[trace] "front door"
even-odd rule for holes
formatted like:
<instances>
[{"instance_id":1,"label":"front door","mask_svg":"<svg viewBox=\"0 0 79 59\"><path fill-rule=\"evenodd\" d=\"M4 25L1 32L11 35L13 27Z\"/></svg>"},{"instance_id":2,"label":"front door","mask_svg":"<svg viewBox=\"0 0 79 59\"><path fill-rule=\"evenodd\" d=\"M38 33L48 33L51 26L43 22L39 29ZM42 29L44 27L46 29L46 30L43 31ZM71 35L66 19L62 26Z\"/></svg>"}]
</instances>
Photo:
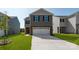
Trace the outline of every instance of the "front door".
<instances>
[{"instance_id":1,"label":"front door","mask_svg":"<svg viewBox=\"0 0 79 59\"><path fill-rule=\"evenodd\" d=\"M60 33L65 33L65 27L60 27Z\"/></svg>"},{"instance_id":2,"label":"front door","mask_svg":"<svg viewBox=\"0 0 79 59\"><path fill-rule=\"evenodd\" d=\"M29 28L26 28L26 34L29 34L30 32Z\"/></svg>"}]
</instances>

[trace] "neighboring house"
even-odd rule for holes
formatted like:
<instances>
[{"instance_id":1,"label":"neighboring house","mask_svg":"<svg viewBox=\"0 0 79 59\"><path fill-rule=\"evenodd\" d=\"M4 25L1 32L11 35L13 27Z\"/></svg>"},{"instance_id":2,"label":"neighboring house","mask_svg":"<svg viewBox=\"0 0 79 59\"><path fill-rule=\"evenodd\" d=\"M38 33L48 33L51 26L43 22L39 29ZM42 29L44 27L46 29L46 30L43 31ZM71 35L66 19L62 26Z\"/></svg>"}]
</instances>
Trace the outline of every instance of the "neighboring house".
<instances>
[{"instance_id":1,"label":"neighboring house","mask_svg":"<svg viewBox=\"0 0 79 59\"><path fill-rule=\"evenodd\" d=\"M15 16L11 16L8 23L8 34L16 34L20 32L20 24L18 18Z\"/></svg>"},{"instance_id":2,"label":"neighboring house","mask_svg":"<svg viewBox=\"0 0 79 59\"><path fill-rule=\"evenodd\" d=\"M67 25L68 21L68 17L66 16L53 16L53 33L67 33L66 27L67 29L68 25L68 23Z\"/></svg>"},{"instance_id":3,"label":"neighboring house","mask_svg":"<svg viewBox=\"0 0 79 59\"><path fill-rule=\"evenodd\" d=\"M4 30L0 29L0 36L4 36Z\"/></svg>"},{"instance_id":4,"label":"neighboring house","mask_svg":"<svg viewBox=\"0 0 79 59\"><path fill-rule=\"evenodd\" d=\"M47 34L52 35L53 31L52 22L53 24L52 20L54 20L52 18L53 14L49 12L48 11L41 8L41 9L38 10L30 14L28 18L27 16L25 19L25 33L33 35L31 34L35 35L40 34L46 35Z\"/></svg>"},{"instance_id":5,"label":"neighboring house","mask_svg":"<svg viewBox=\"0 0 79 59\"><path fill-rule=\"evenodd\" d=\"M67 16L56 16L49 12L41 8L41 9L38 10L30 14L28 18L27 16L25 19L25 33L28 34L37 34L35 35L40 34L47 34L60 33L70 33L79 34L79 12L77 12L71 15Z\"/></svg>"},{"instance_id":6,"label":"neighboring house","mask_svg":"<svg viewBox=\"0 0 79 59\"><path fill-rule=\"evenodd\" d=\"M53 16L53 33L70 33L79 34L79 12L77 12L73 14L68 16Z\"/></svg>"},{"instance_id":7,"label":"neighboring house","mask_svg":"<svg viewBox=\"0 0 79 59\"><path fill-rule=\"evenodd\" d=\"M15 16L13 16L11 17L5 14L0 12L0 26L1 24L1 22L5 16L6 16L10 17L8 19L7 25L8 29L7 31L7 35L10 34L16 34L20 32L20 24L18 18ZM4 36L5 34L4 29L1 27L0 28L0 36Z\"/></svg>"},{"instance_id":8,"label":"neighboring house","mask_svg":"<svg viewBox=\"0 0 79 59\"><path fill-rule=\"evenodd\" d=\"M67 30L69 30L68 33L74 33L79 34L79 12L77 12L73 14L68 17L68 25Z\"/></svg>"},{"instance_id":9,"label":"neighboring house","mask_svg":"<svg viewBox=\"0 0 79 59\"><path fill-rule=\"evenodd\" d=\"M2 18L3 20L5 16L8 17L7 15L1 12L0 13L0 36L4 36L5 35L4 30L2 26L3 26L2 23Z\"/></svg>"}]
</instances>

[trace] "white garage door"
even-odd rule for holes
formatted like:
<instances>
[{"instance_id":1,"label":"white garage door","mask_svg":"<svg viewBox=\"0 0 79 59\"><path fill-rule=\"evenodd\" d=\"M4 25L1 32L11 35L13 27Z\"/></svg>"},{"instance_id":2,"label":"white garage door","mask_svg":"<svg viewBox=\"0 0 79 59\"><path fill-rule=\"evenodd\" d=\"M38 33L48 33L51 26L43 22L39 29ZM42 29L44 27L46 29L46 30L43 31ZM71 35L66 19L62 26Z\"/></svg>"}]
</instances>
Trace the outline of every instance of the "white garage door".
<instances>
[{"instance_id":1,"label":"white garage door","mask_svg":"<svg viewBox=\"0 0 79 59\"><path fill-rule=\"evenodd\" d=\"M50 27L33 27L33 35L38 35L36 34L45 35L50 35Z\"/></svg>"}]
</instances>

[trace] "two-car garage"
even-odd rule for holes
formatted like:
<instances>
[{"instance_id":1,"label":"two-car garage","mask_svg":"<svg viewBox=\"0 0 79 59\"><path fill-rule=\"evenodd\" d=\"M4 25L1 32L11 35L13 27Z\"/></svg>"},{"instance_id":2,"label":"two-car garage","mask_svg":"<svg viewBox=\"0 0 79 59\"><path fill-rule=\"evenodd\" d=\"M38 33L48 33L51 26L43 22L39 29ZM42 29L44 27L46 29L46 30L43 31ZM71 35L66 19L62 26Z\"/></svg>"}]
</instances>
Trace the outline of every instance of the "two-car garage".
<instances>
[{"instance_id":1,"label":"two-car garage","mask_svg":"<svg viewBox=\"0 0 79 59\"><path fill-rule=\"evenodd\" d=\"M32 27L33 33L32 31L33 35L50 35L50 27Z\"/></svg>"}]
</instances>

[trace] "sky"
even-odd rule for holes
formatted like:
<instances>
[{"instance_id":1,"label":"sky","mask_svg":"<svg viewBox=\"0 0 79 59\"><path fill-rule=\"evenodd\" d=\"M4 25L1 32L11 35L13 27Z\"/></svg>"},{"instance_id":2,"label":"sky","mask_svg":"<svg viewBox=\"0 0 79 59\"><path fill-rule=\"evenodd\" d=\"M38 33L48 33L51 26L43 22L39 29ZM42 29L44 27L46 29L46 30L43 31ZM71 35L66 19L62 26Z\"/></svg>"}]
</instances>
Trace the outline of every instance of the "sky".
<instances>
[{"instance_id":1,"label":"sky","mask_svg":"<svg viewBox=\"0 0 79 59\"><path fill-rule=\"evenodd\" d=\"M28 15L35 11L39 9L35 8L0 8L0 12L6 13L5 12L6 10L7 14L7 15L12 16L17 16L19 20L20 24L20 28L24 28L24 18L30 16ZM63 16L61 15L65 16L70 15L74 13L79 11L79 8L44 8L55 15L60 16L58 15Z\"/></svg>"}]
</instances>

